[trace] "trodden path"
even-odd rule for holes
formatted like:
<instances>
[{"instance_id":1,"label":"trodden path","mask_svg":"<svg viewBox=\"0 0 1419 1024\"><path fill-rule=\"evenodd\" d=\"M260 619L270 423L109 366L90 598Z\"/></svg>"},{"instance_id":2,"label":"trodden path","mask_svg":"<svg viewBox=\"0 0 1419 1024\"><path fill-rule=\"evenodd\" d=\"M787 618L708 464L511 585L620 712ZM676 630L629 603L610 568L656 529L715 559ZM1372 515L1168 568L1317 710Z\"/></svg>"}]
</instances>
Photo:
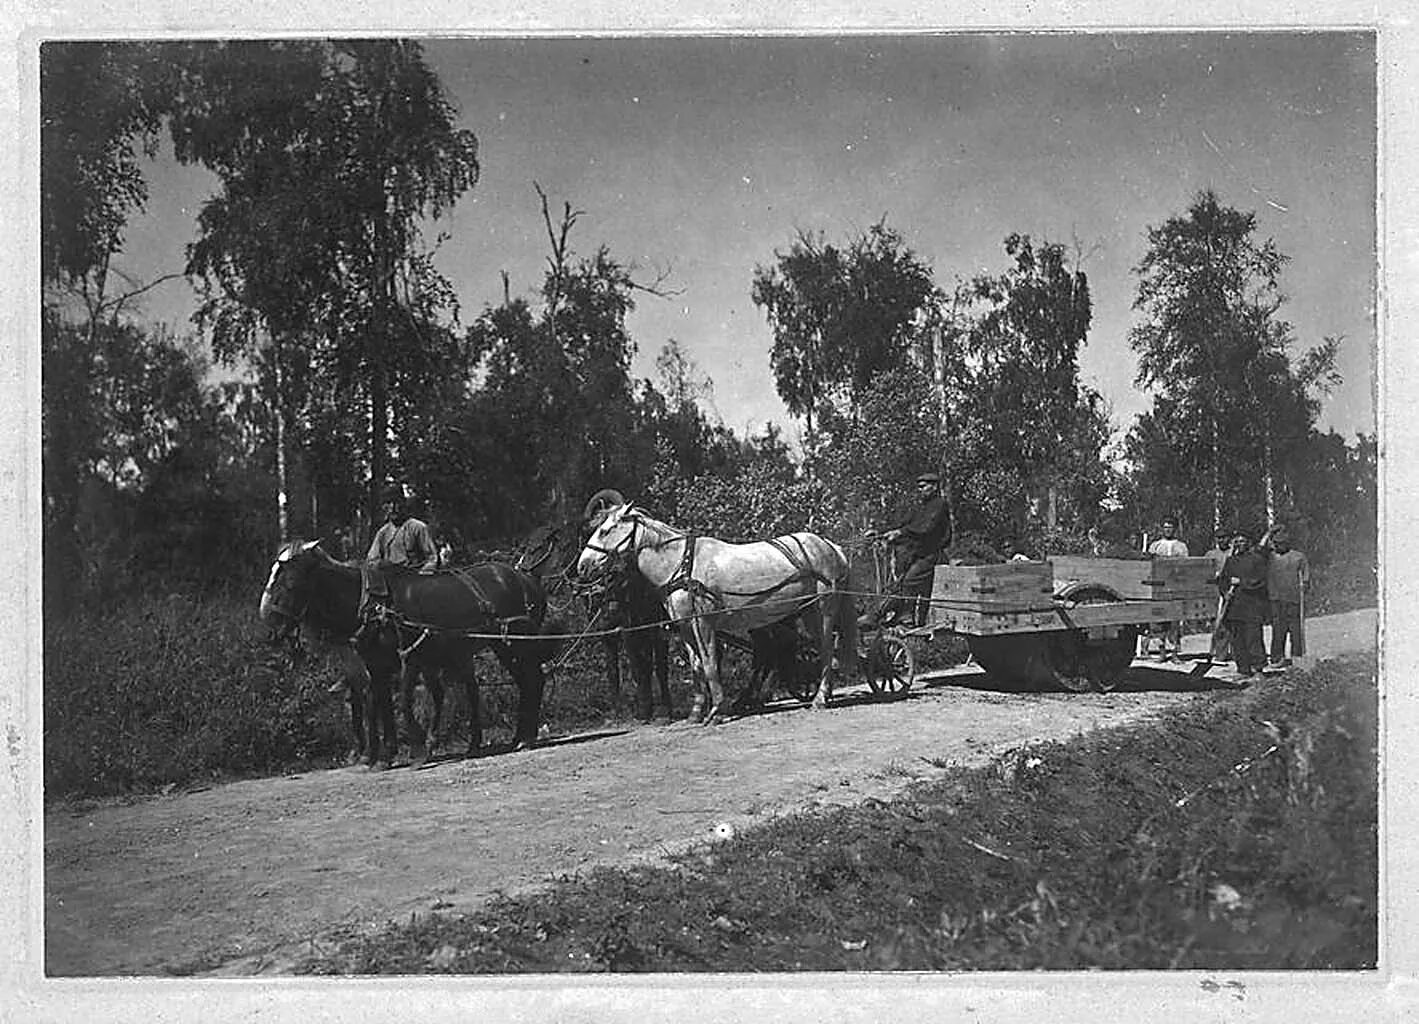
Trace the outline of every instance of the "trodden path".
<instances>
[{"instance_id":1,"label":"trodden path","mask_svg":"<svg viewBox=\"0 0 1419 1024\"><path fill-rule=\"evenodd\" d=\"M353 768L234 783L130 804L46 811L44 836L46 972L53 977L183 973L247 975L282 972L296 955L336 927L370 927L431 909L470 910L495 893L518 891L594 864L653 859L731 829L794 810L887 797L950 766L976 764L1024 743L1134 722L1189 700L1216 699L1218 669L1206 678L1137 661L1118 690L1107 695L1006 693L977 670L956 670L921 680L904 700L876 704L861 687L848 688L825 713L786 703L716 728L676 725L620 727L563 739L530 751L379 773ZM1312 659L1375 649L1376 613L1367 609L1308 622ZM1189 637L1186 650L1204 649L1206 637Z\"/></svg>"}]
</instances>

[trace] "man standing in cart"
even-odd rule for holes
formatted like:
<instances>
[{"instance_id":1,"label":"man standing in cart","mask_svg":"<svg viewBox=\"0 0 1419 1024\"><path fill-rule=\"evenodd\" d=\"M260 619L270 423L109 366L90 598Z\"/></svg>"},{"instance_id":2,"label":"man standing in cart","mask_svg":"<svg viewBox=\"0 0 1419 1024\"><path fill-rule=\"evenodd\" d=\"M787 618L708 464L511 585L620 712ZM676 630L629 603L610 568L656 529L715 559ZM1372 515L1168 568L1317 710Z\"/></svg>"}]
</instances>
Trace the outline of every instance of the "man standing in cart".
<instances>
[{"instance_id":1,"label":"man standing in cart","mask_svg":"<svg viewBox=\"0 0 1419 1024\"><path fill-rule=\"evenodd\" d=\"M1271 666L1288 667L1292 664L1291 656L1303 658L1305 651L1302 615L1304 591L1309 579L1309 564L1304 553L1291 547L1288 529L1283 525L1275 527L1269 536L1270 557L1268 561L1267 586L1272 612L1272 628L1270 662ZM1285 655L1288 636L1290 640L1290 656Z\"/></svg>"},{"instance_id":2,"label":"man standing in cart","mask_svg":"<svg viewBox=\"0 0 1419 1024\"><path fill-rule=\"evenodd\" d=\"M1189 557L1189 550L1187 544L1177 537L1177 525L1175 520L1164 520L1161 526L1162 536L1150 545L1148 551L1151 556L1168 558ZM1165 661L1174 661L1180 649L1181 643L1181 622L1160 623L1157 629L1161 644L1160 658Z\"/></svg>"},{"instance_id":3,"label":"man standing in cart","mask_svg":"<svg viewBox=\"0 0 1419 1024\"><path fill-rule=\"evenodd\" d=\"M936 472L922 472L916 479L917 506L901 525L880 534L875 531L866 531L869 538L879 537L900 547L907 566L894 588L895 592L876 608L858 619L861 628L875 628L886 618L894 622L911 603L912 609L911 623L920 626L926 623L927 603L933 587L935 566L938 553L946 542L949 523L947 506L941 492L941 478Z\"/></svg>"}]
</instances>

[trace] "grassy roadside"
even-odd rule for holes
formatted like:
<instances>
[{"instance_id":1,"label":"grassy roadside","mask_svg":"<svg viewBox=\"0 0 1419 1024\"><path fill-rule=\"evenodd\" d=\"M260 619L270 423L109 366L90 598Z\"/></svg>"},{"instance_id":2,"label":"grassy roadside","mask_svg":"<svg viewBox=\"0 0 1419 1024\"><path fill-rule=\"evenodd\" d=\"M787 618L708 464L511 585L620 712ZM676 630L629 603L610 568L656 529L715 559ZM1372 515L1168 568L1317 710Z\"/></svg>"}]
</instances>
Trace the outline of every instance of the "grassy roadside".
<instances>
[{"instance_id":1,"label":"grassy roadside","mask_svg":"<svg viewBox=\"0 0 1419 1024\"><path fill-rule=\"evenodd\" d=\"M540 895L495 901L474 917L430 914L371 936L351 936L297 965L300 972L374 974L517 972L1225 968L1354 969L1374 966L1377 954L1377 707L1375 658L1340 659L1188 706L1148 724L1019 749L983 769L961 770L893 801L787 818L676 858L670 866L607 870L561 880Z\"/></svg>"}]
</instances>

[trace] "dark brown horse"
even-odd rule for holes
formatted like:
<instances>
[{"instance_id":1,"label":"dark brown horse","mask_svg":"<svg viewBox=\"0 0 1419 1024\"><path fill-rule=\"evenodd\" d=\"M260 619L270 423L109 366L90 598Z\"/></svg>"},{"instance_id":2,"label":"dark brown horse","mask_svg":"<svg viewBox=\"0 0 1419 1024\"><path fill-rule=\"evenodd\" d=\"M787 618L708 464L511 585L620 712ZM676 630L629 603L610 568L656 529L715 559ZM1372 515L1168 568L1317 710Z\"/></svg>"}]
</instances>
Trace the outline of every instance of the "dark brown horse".
<instances>
[{"instance_id":1,"label":"dark brown horse","mask_svg":"<svg viewBox=\"0 0 1419 1024\"><path fill-rule=\"evenodd\" d=\"M376 587L369 588L361 565L334 561L316 542L292 541L280 550L261 598L260 614L277 636L304 622L327 636L351 637L370 677L360 717L355 714L357 700L352 689L352 718L363 718L365 758L372 765L385 763L397 750L392 694L396 680L400 683L403 708L415 759L423 759L425 735L409 704L415 670L431 681L441 670L464 679L472 722L469 753L476 754L481 746L481 725L474 655L488 648L509 672L520 693L514 742L518 748L535 744L545 677L541 664L554 654L556 641L543 635L558 628L548 620L545 590L535 577L505 564L491 563L429 573L381 565L368 578ZM441 701L430 686L436 709Z\"/></svg>"},{"instance_id":2,"label":"dark brown horse","mask_svg":"<svg viewBox=\"0 0 1419 1024\"><path fill-rule=\"evenodd\" d=\"M619 493L609 489L597 493L588 504L583 519L538 528L527 538L517 566L539 577L552 595L575 593L588 618L588 630L597 636L606 657L608 690L614 706L620 708L622 696L621 653L625 653L634 687L635 714L642 722L653 719L657 692L665 716L674 717L669 687L669 638L667 630L656 626L666 618L660 596L641 575L623 565L624 571L605 572L596 588L573 587L568 575L596 520L598 500L610 494L621 500Z\"/></svg>"}]
</instances>

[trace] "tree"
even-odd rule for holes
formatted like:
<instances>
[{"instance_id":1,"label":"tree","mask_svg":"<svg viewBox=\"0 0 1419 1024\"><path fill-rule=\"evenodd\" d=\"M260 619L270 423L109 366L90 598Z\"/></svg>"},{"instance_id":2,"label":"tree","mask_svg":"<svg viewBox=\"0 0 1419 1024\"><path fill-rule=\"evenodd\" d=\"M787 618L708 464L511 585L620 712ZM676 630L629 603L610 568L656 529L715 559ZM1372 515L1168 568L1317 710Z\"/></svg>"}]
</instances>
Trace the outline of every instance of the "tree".
<instances>
[{"instance_id":1,"label":"tree","mask_svg":"<svg viewBox=\"0 0 1419 1024\"><path fill-rule=\"evenodd\" d=\"M1338 340L1329 339L1304 357L1297 371L1287 351L1293 342L1291 326L1277 316L1284 301L1279 278L1287 259L1270 239L1257 239L1255 215L1224 206L1211 190L1200 192L1184 214L1148 231L1149 250L1134 271L1139 278L1134 307L1143 317L1130 333L1130 343L1139 355L1138 385L1154 389L1159 401L1167 403L1164 422L1195 424L1201 435L1182 439L1194 449L1193 461L1204 469L1211 524L1220 527L1224 508L1260 503L1269 519L1277 514L1275 477L1278 451L1302 440L1310 433L1319 407L1318 396L1336 381L1334 363ZM1229 492L1226 479L1229 465L1260 485Z\"/></svg>"},{"instance_id":2,"label":"tree","mask_svg":"<svg viewBox=\"0 0 1419 1024\"><path fill-rule=\"evenodd\" d=\"M934 293L930 268L906 246L900 234L880 222L842 248L826 243L822 237L800 231L787 252L776 251L774 265L755 267L751 293L752 301L763 309L775 336L770 356L777 389L792 415L805 417L810 444L815 434L815 419L825 403L839 402L851 410L875 375L904 364Z\"/></svg>"},{"instance_id":3,"label":"tree","mask_svg":"<svg viewBox=\"0 0 1419 1024\"><path fill-rule=\"evenodd\" d=\"M224 190L204 207L199 222L202 234L190 253L189 271L210 288L201 316L213 328L214 345L224 358L253 357L266 364L279 437L278 466L285 465L285 425L292 416L317 417L305 407L330 395L353 398L368 417L363 446L370 487L365 499L371 519L390 469L390 454L411 408L418 408L459 347L437 324L438 314L453 307L451 288L420 249L420 223L445 212L478 178L477 140L471 132L454 128L455 114L416 43L397 40L196 44L188 55L184 102L172 128L179 159L204 163L220 175ZM311 389L295 392L288 378L299 362L310 370Z\"/></svg>"},{"instance_id":4,"label":"tree","mask_svg":"<svg viewBox=\"0 0 1419 1024\"><path fill-rule=\"evenodd\" d=\"M941 301L930 332L916 354L929 368L942 415L942 437L950 440L943 453L944 469L958 482L963 506L960 527L996 537L1055 528L1059 523L1091 522L1111 482L1102 455L1109 436L1107 411L1099 394L1078 381L1078 356L1091 322L1091 302L1086 275L1068 266L1064 247L1049 242L1036 246L1027 235L1010 234L1003 246L1013 265L1001 274L981 274L958 285L949 299Z\"/></svg>"}]
</instances>

